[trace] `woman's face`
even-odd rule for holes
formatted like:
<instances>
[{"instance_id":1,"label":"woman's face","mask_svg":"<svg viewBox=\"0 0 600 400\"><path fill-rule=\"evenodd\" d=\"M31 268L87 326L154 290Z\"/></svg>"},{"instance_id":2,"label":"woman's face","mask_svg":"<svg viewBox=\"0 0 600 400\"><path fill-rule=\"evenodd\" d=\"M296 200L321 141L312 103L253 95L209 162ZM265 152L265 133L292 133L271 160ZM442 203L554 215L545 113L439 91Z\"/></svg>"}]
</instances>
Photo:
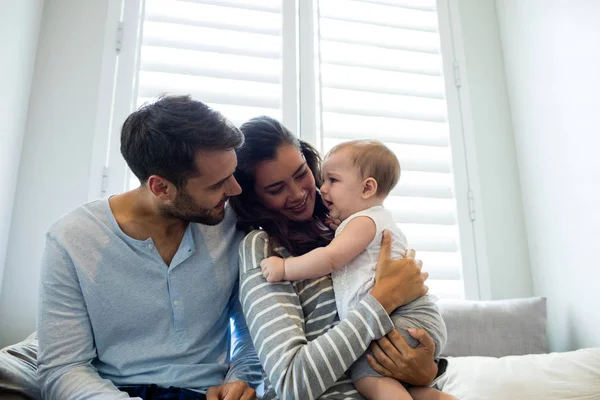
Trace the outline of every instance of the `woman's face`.
<instances>
[{"instance_id":1,"label":"woman's face","mask_svg":"<svg viewBox=\"0 0 600 400\"><path fill-rule=\"evenodd\" d=\"M291 144L283 144L277 151L275 159L261 162L257 165L255 175L255 193L266 208L280 213L293 221L306 221L311 219L314 211L316 195L315 179L302 154L296 146Z\"/></svg>"}]
</instances>

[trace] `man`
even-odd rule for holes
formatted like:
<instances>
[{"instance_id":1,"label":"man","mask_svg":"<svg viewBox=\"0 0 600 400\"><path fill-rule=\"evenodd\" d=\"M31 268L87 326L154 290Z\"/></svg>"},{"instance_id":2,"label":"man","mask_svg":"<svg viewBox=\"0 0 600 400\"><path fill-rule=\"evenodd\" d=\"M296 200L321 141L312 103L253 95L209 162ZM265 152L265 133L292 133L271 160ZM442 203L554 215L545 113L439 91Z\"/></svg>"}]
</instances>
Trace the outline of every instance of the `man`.
<instances>
[{"instance_id":1,"label":"man","mask_svg":"<svg viewBox=\"0 0 600 400\"><path fill-rule=\"evenodd\" d=\"M84 205L63 217L49 229L43 261L38 322L39 345L38 372L42 396L47 400L140 398L149 399L198 399L219 400L255 399L254 388L261 381L261 367L250 339L238 298L238 246L243 234L235 230L235 217L228 209L226 200L242 191L233 176L237 164L235 149L244 142L241 133L222 115L188 96L163 97L131 114L124 123L121 134L121 151L129 167L140 181L141 186L131 191Z\"/></svg>"}]
</instances>

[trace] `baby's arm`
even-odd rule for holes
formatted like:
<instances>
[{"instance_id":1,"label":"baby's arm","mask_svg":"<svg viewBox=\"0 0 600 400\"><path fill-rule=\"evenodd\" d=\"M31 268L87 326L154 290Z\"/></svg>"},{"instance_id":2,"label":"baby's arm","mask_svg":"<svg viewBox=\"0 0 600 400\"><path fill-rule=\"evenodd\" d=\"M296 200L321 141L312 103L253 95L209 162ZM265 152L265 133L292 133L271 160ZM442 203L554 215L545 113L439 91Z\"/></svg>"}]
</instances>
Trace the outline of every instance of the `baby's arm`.
<instances>
[{"instance_id":1,"label":"baby's arm","mask_svg":"<svg viewBox=\"0 0 600 400\"><path fill-rule=\"evenodd\" d=\"M351 220L342 231L328 246L315 249L301 256L284 259L277 257L270 257L259 263L265 277L270 282L276 282L282 280L299 280L317 278L328 274L340 268L359 255L370 243L375 238L376 228L374 221L370 218L365 216L360 216Z\"/></svg>"}]
</instances>

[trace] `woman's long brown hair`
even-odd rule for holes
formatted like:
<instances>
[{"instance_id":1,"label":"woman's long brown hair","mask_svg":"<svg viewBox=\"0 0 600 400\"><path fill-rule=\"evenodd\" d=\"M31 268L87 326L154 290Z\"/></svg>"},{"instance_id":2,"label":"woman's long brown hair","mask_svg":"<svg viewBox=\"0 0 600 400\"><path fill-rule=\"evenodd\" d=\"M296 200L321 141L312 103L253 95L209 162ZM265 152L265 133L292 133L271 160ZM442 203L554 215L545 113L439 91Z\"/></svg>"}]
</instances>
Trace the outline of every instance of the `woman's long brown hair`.
<instances>
[{"instance_id":1,"label":"woman's long brown hair","mask_svg":"<svg viewBox=\"0 0 600 400\"><path fill-rule=\"evenodd\" d=\"M255 192L255 173L256 167L260 162L275 159L278 149L284 145L294 145L300 150L314 176L317 187L321 187L321 159L317 151L309 144L300 140L278 121L270 117L261 116L244 123L240 128L245 138L244 145L236 151L238 161L238 165L234 175L242 189L242 193L238 196L231 198L230 202L238 216L238 228L247 232L256 229L262 229L268 234L270 239L269 244L271 252L277 245L284 246L293 256L301 255L318 247L326 246L333 239L333 233L323 224L328 212L317 190L316 202L312 221L292 221L281 213L267 209L261 202Z\"/></svg>"}]
</instances>

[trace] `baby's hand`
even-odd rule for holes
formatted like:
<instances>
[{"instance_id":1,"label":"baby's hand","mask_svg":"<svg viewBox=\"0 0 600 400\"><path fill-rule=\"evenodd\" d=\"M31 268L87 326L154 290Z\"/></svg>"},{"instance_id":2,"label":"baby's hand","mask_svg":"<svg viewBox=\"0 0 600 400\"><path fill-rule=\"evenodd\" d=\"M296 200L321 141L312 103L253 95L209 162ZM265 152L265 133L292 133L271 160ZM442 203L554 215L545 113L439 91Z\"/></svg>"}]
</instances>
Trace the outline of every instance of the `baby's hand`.
<instances>
[{"instance_id":1,"label":"baby's hand","mask_svg":"<svg viewBox=\"0 0 600 400\"><path fill-rule=\"evenodd\" d=\"M267 281L271 283L278 282L284 280L285 271L284 266L284 260L279 257L274 256L261 260L260 265L264 277Z\"/></svg>"}]
</instances>

